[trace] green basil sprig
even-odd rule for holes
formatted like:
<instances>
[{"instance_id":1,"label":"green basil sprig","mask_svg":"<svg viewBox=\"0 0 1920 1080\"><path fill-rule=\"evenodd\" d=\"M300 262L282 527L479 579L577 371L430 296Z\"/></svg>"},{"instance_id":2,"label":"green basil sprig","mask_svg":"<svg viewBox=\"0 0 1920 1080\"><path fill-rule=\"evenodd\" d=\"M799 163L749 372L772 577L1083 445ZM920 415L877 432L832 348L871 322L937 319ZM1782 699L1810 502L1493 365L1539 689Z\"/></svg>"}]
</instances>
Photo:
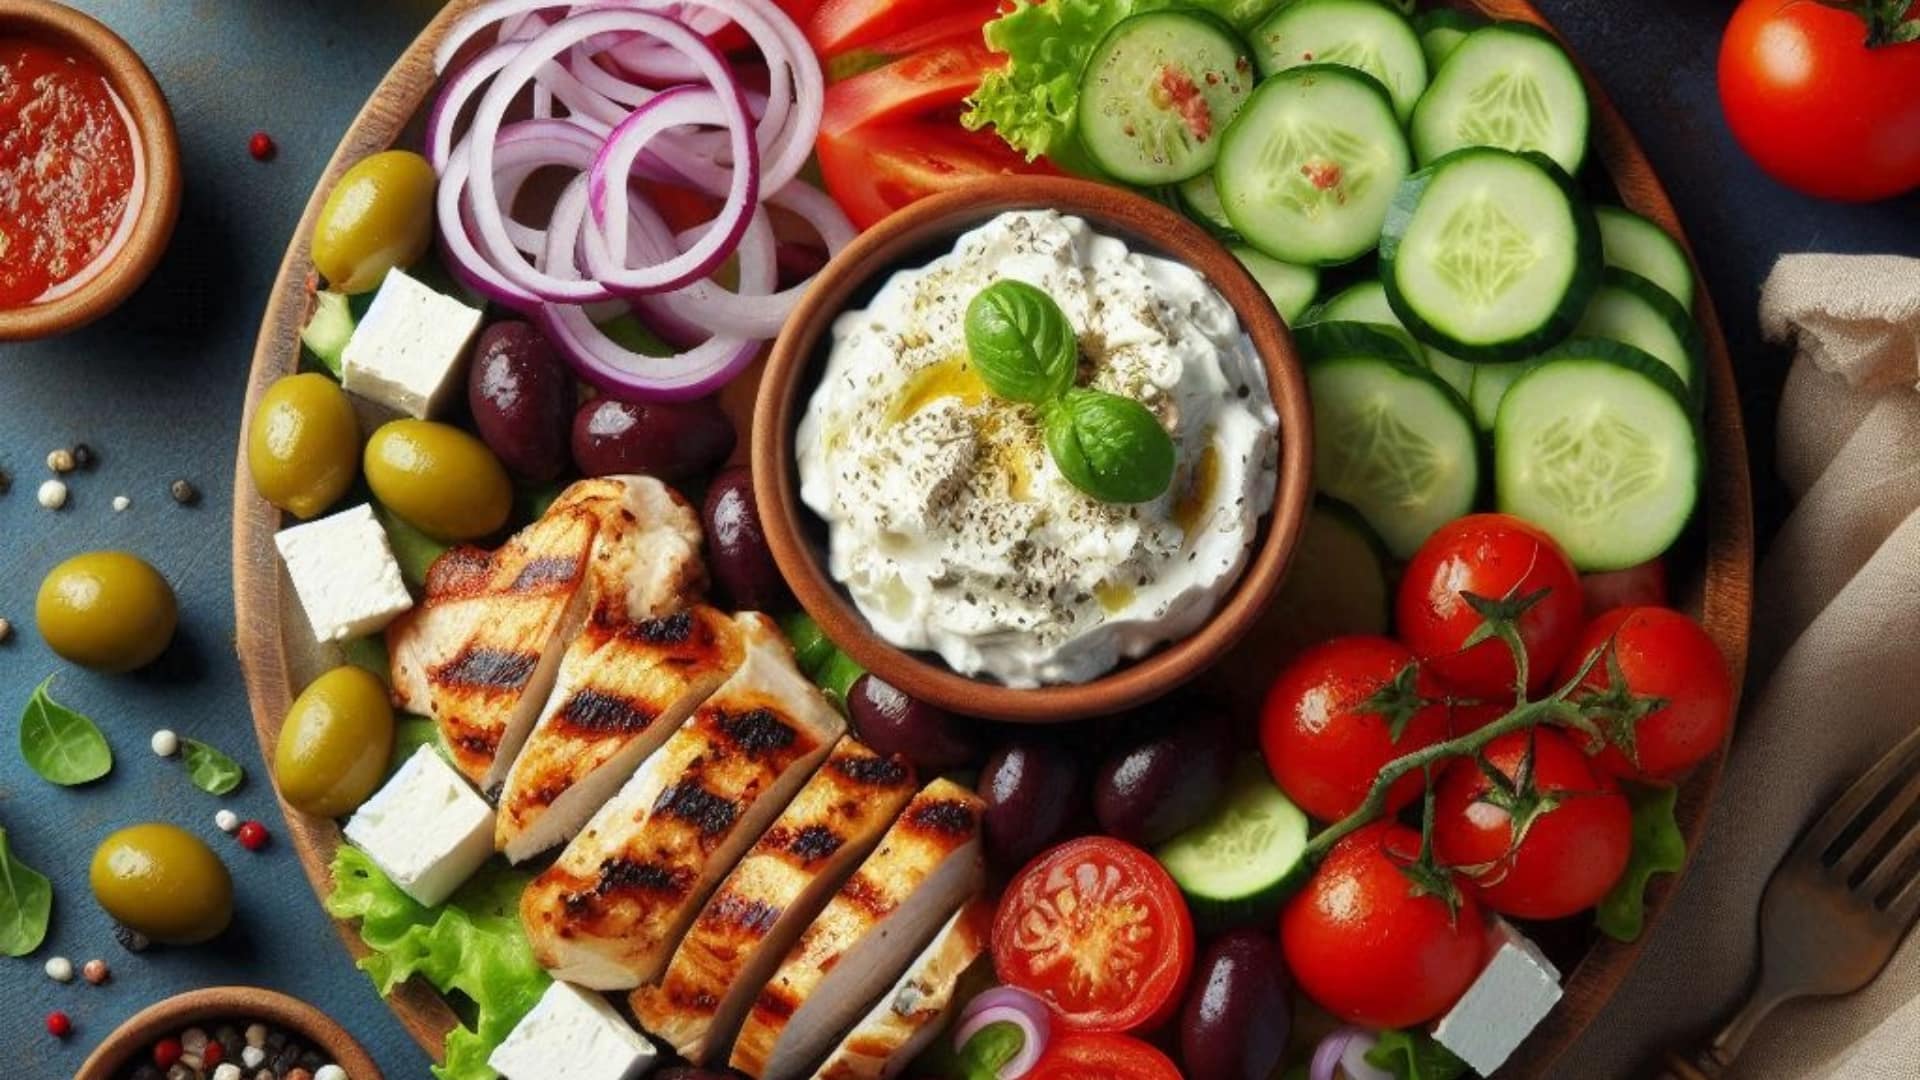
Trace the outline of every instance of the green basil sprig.
<instances>
[{"instance_id":1,"label":"green basil sprig","mask_svg":"<svg viewBox=\"0 0 1920 1080\"><path fill-rule=\"evenodd\" d=\"M969 304L963 325L970 359L989 389L1002 398L1039 407L1048 451L1064 476L1080 490L1102 502L1137 503L1154 500L1169 488L1175 467L1175 448L1169 435L1150 411L1131 398L1073 385L1078 363L1077 341L1065 314L1047 293L1024 282L1006 278L981 290Z\"/></svg>"},{"instance_id":2,"label":"green basil sprig","mask_svg":"<svg viewBox=\"0 0 1920 1080\"><path fill-rule=\"evenodd\" d=\"M84 715L53 700L48 689L54 676L49 676L32 693L23 712L19 733L20 752L29 765L43 778L57 785L72 786L98 780L112 770L113 760L111 748L95 723Z\"/></svg>"},{"instance_id":3,"label":"green basil sprig","mask_svg":"<svg viewBox=\"0 0 1920 1080\"><path fill-rule=\"evenodd\" d=\"M5 829L0 827L0 955L19 957L31 953L44 941L50 920L52 889L48 879L13 856L9 848Z\"/></svg>"},{"instance_id":4,"label":"green basil sprig","mask_svg":"<svg viewBox=\"0 0 1920 1080\"><path fill-rule=\"evenodd\" d=\"M242 767L230 757L208 744L191 738L182 738L181 751L191 782L203 791L216 796L226 795L236 789L245 777Z\"/></svg>"}]
</instances>

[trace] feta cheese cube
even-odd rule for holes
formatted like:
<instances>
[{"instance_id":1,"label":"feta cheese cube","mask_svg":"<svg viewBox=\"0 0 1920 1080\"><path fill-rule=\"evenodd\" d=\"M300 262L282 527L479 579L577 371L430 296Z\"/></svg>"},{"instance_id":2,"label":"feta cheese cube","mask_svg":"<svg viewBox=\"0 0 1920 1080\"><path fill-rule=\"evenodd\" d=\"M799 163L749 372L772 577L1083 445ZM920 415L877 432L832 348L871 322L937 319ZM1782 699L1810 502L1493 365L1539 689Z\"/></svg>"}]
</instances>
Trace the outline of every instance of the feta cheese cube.
<instances>
[{"instance_id":1,"label":"feta cheese cube","mask_svg":"<svg viewBox=\"0 0 1920 1080\"><path fill-rule=\"evenodd\" d=\"M658 1054L653 1044L621 1018L604 996L557 980L490 1056L487 1064L509 1080L631 1080L649 1070Z\"/></svg>"},{"instance_id":2,"label":"feta cheese cube","mask_svg":"<svg viewBox=\"0 0 1920 1080\"><path fill-rule=\"evenodd\" d=\"M1503 920L1496 920L1490 932L1493 946L1489 963L1455 1006L1434 1026L1434 1039L1483 1075L1491 1075L1518 1047L1561 998L1560 973L1536 946Z\"/></svg>"},{"instance_id":3,"label":"feta cheese cube","mask_svg":"<svg viewBox=\"0 0 1920 1080\"><path fill-rule=\"evenodd\" d=\"M342 380L345 390L417 418L426 418L439 407L450 388L456 384L469 344L480 326L482 312L424 286L397 268L389 271L363 319L356 326L342 354Z\"/></svg>"},{"instance_id":4,"label":"feta cheese cube","mask_svg":"<svg viewBox=\"0 0 1920 1080\"><path fill-rule=\"evenodd\" d=\"M280 531L274 539L312 629L320 641L342 641L375 632L413 605L385 532L367 503L320 519Z\"/></svg>"},{"instance_id":5,"label":"feta cheese cube","mask_svg":"<svg viewBox=\"0 0 1920 1080\"><path fill-rule=\"evenodd\" d=\"M434 906L443 901L493 854L495 811L431 746L422 746L380 790L356 811L344 830L346 838L367 854L398 888L423 905Z\"/></svg>"}]
</instances>

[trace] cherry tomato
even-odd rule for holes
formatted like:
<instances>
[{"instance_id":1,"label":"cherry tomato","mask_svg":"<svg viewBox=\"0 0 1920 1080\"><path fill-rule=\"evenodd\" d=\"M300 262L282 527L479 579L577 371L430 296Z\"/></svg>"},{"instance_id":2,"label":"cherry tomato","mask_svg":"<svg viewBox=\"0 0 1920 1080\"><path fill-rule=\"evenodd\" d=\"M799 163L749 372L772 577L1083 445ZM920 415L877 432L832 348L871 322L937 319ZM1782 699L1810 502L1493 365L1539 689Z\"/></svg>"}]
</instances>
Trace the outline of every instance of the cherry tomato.
<instances>
[{"instance_id":1,"label":"cherry tomato","mask_svg":"<svg viewBox=\"0 0 1920 1080\"><path fill-rule=\"evenodd\" d=\"M1632 567L1615 571L1584 574L1581 578L1587 617L1591 619L1617 607L1641 605L1667 606L1669 600L1667 572L1663 561L1657 559Z\"/></svg>"},{"instance_id":2,"label":"cherry tomato","mask_svg":"<svg viewBox=\"0 0 1920 1080\"><path fill-rule=\"evenodd\" d=\"M1516 676L1511 648L1496 637L1486 637L1469 646L1470 637L1490 623L1490 616L1475 608L1473 598L1501 607L1516 628L1527 655L1529 692L1544 688L1583 623L1583 602L1578 575L1569 559L1546 533L1515 517L1501 514L1478 514L1457 519L1437 529L1410 560L1396 596L1396 625L1400 637L1444 683L1465 695L1488 698L1512 694Z\"/></svg>"},{"instance_id":3,"label":"cherry tomato","mask_svg":"<svg viewBox=\"0 0 1920 1080\"><path fill-rule=\"evenodd\" d=\"M1592 665L1572 699L1590 704L1619 699L1614 717L1599 720L1608 742L1595 761L1600 768L1619 777L1657 782L1673 781L1720 748L1732 724L1735 691L1723 656L1702 627L1684 614L1661 607L1640 606L1614 609L1590 623L1562 665L1561 679L1570 680L1589 656L1600 650L1600 659ZM1617 666L1625 684L1612 686L1610 669ZM1645 711L1631 726L1622 718L1630 711Z\"/></svg>"},{"instance_id":4,"label":"cherry tomato","mask_svg":"<svg viewBox=\"0 0 1920 1080\"><path fill-rule=\"evenodd\" d=\"M1064 1027L1078 1031L1113 1032L1152 1028L1170 1017L1179 1004L1193 964L1195 944L1192 919L1175 882L1147 852L1107 837L1082 837L1043 852L1018 873L1003 894L992 935L994 965L1001 982L1027 990L1047 1001Z\"/></svg>"},{"instance_id":5,"label":"cherry tomato","mask_svg":"<svg viewBox=\"0 0 1920 1080\"><path fill-rule=\"evenodd\" d=\"M1439 859L1471 880L1484 906L1500 913L1530 919L1555 919L1596 906L1625 869L1631 844L1631 809L1612 777L1594 768L1573 741L1553 730L1536 728L1500 736L1483 749L1484 765L1502 778L1497 784L1478 760L1457 758L1443 772L1436 798L1434 845Z\"/></svg>"},{"instance_id":6,"label":"cherry tomato","mask_svg":"<svg viewBox=\"0 0 1920 1080\"><path fill-rule=\"evenodd\" d=\"M1857 12L1803 0L1743 0L1729 23L1720 50L1718 76L1721 101L1729 125L1740 144L1767 173L1793 189L1818 197L1851 201L1885 199L1920 185L1920 42L1869 45L1870 27ZM1908 19L1920 14L1919 3L1908 10Z\"/></svg>"},{"instance_id":7,"label":"cherry tomato","mask_svg":"<svg viewBox=\"0 0 1920 1080\"><path fill-rule=\"evenodd\" d=\"M1070 1033L1056 1036L1031 1071L1025 1074L1024 1080L1183 1080L1180 1071L1168 1057L1150 1044L1129 1036L1109 1033Z\"/></svg>"},{"instance_id":8,"label":"cherry tomato","mask_svg":"<svg viewBox=\"0 0 1920 1080\"><path fill-rule=\"evenodd\" d=\"M1382 636L1341 637L1308 650L1287 667L1269 690L1261 719L1261 741L1268 768L1284 793L1311 816L1327 823L1358 809L1384 764L1447 738L1448 717L1441 689L1418 666L1416 658L1405 646ZM1397 739L1385 705L1370 704L1412 669L1406 711ZM1406 775L1389 790L1388 810L1396 810L1410 803L1421 791L1422 779L1418 772Z\"/></svg>"},{"instance_id":9,"label":"cherry tomato","mask_svg":"<svg viewBox=\"0 0 1920 1080\"><path fill-rule=\"evenodd\" d=\"M1302 991L1328 1011L1350 1023L1377 1028L1401 1028L1423 1023L1447 1012L1473 982L1484 964L1486 927L1479 904L1452 874L1446 876L1458 891L1459 907L1453 910L1441 897L1418 891L1406 870L1419 854L1420 834L1395 822L1383 821L1361 828L1336 843L1301 892L1287 902L1280 920L1281 941L1288 968Z\"/></svg>"}]
</instances>

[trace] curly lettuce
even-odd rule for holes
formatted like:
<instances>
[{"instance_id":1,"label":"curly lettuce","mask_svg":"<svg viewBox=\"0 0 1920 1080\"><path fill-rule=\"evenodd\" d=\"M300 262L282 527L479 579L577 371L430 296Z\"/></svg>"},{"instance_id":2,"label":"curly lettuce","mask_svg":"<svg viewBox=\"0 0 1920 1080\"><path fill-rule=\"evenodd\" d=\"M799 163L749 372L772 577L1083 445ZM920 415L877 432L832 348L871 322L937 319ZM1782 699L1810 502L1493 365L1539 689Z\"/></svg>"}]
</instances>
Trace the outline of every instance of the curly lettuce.
<instances>
[{"instance_id":1,"label":"curly lettuce","mask_svg":"<svg viewBox=\"0 0 1920 1080\"><path fill-rule=\"evenodd\" d=\"M1686 843L1675 816L1677 789L1671 786L1653 787L1628 784L1624 789L1632 808L1632 840L1628 865L1610 892L1597 907L1596 923L1603 934L1625 943L1638 939L1645 926L1645 890L1655 874L1679 872L1687 857Z\"/></svg>"}]
</instances>

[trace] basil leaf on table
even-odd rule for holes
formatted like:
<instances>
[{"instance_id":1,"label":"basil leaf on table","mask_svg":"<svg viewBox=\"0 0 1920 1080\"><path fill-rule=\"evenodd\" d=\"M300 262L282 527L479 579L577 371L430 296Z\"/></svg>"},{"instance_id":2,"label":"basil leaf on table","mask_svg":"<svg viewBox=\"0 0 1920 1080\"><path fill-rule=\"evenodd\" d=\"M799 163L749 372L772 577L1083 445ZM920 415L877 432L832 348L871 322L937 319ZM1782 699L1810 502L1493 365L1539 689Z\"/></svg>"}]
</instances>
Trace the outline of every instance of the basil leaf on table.
<instances>
[{"instance_id":1,"label":"basil leaf on table","mask_svg":"<svg viewBox=\"0 0 1920 1080\"><path fill-rule=\"evenodd\" d=\"M64 786L71 786L98 780L112 770L113 760L111 749L98 727L89 718L53 700L48 690L54 676L50 676L33 691L22 715L19 736L20 753L34 771L50 782Z\"/></svg>"},{"instance_id":2,"label":"basil leaf on table","mask_svg":"<svg viewBox=\"0 0 1920 1080\"><path fill-rule=\"evenodd\" d=\"M243 769L237 762L209 744L190 738L182 738L181 752L191 780L201 790L216 796L225 795L237 789L244 777Z\"/></svg>"},{"instance_id":3,"label":"basil leaf on table","mask_svg":"<svg viewBox=\"0 0 1920 1080\"><path fill-rule=\"evenodd\" d=\"M5 829L0 827L0 954L12 957L24 956L32 952L44 941L50 920L52 888L46 877L20 861L11 854Z\"/></svg>"},{"instance_id":4,"label":"basil leaf on table","mask_svg":"<svg viewBox=\"0 0 1920 1080\"><path fill-rule=\"evenodd\" d=\"M1053 459L1067 479L1086 494L1106 502L1141 503L1160 497L1169 487L1175 467L1175 449L1171 438L1150 410L1135 400L1097 390L1075 389L1048 409L1045 418L1045 440Z\"/></svg>"},{"instance_id":5,"label":"basil leaf on table","mask_svg":"<svg viewBox=\"0 0 1920 1080\"><path fill-rule=\"evenodd\" d=\"M1057 303L1043 291L1024 282L1006 278L981 290L968 305L964 322L964 335L971 361L985 383L998 397L1038 406L1059 397L1071 387L1078 365L1077 337Z\"/></svg>"}]
</instances>

